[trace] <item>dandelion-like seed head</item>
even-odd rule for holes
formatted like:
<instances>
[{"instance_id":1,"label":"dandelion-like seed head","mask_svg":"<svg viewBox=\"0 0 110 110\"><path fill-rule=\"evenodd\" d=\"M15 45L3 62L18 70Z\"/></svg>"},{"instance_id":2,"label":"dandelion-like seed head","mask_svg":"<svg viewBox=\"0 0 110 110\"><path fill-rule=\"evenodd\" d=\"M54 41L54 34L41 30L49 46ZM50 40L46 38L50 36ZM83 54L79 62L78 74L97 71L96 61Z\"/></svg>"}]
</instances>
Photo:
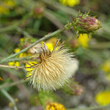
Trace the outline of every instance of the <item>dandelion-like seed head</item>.
<instances>
[{"instance_id":1,"label":"dandelion-like seed head","mask_svg":"<svg viewBox=\"0 0 110 110\"><path fill-rule=\"evenodd\" d=\"M71 53L67 53L68 49L64 49L62 45L61 45L58 47L57 48L58 41L57 41L55 46L51 52L47 47L45 43L44 44L43 48L42 46L42 51L39 55L40 62L36 65L33 68L32 72L31 72L32 74L30 78L31 83L33 86L33 87L38 89L39 90L55 90L64 85L68 80L76 71L78 68L78 62L75 58L71 58L73 57L73 54Z\"/></svg>"}]
</instances>

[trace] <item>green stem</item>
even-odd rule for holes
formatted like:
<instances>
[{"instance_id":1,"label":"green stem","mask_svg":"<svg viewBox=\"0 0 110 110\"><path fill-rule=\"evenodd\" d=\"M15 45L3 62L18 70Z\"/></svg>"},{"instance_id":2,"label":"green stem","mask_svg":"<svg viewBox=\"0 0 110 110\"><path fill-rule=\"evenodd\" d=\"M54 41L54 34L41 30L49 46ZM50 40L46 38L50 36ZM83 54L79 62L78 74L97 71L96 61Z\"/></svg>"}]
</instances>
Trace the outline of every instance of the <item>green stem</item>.
<instances>
[{"instance_id":1,"label":"green stem","mask_svg":"<svg viewBox=\"0 0 110 110\"><path fill-rule=\"evenodd\" d=\"M75 10L66 6L59 4L59 3L52 0L41 0L44 2L52 7L53 7L66 13L76 17L78 14L79 13Z\"/></svg>"},{"instance_id":2,"label":"green stem","mask_svg":"<svg viewBox=\"0 0 110 110\"><path fill-rule=\"evenodd\" d=\"M10 62L21 61L25 60L29 60L33 57L25 57L21 58L15 58L9 59L6 61L4 62Z\"/></svg>"},{"instance_id":3,"label":"green stem","mask_svg":"<svg viewBox=\"0 0 110 110\"><path fill-rule=\"evenodd\" d=\"M90 48L97 49L103 49L110 48L110 42L101 42L99 43L95 43L97 44L90 45Z\"/></svg>"},{"instance_id":4,"label":"green stem","mask_svg":"<svg viewBox=\"0 0 110 110\"><path fill-rule=\"evenodd\" d=\"M20 23L21 22L16 22L18 23L14 23L13 25L6 27L0 29L0 33L3 32L9 31L15 29L17 28L15 27L18 27Z\"/></svg>"},{"instance_id":5,"label":"green stem","mask_svg":"<svg viewBox=\"0 0 110 110\"><path fill-rule=\"evenodd\" d=\"M8 31L15 29L25 20L29 17L30 17L32 13L29 13L24 16L23 17L21 20L15 23L10 26L6 27L0 29L0 33Z\"/></svg>"},{"instance_id":6,"label":"green stem","mask_svg":"<svg viewBox=\"0 0 110 110\"><path fill-rule=\"evenodd\" d=\"M106 105L108 106L101 106L89 107L81 109L80 108L78 109L77 108L73 109L74 108L70 109L66 109L68 110L109 110L110 109L110 105Z\"/></svg>"},{"instance_id":7,"label":"green stem","mask_svg":"<svg viewBox=\"0 0 110 110\"><path fill-rule=\"evenodd\" d=\"M21 33L23 33L23 35L30 38L31 37L32 37L28 32L24 31L20 28L19 27L15 29L17 30L17 31Z\"/></svg>"},{"instance_id":8,"label":"green stem","mask_svg":"<svg viewBox=\"0 0 110 110\"><path fill-rule=\"evenodd\" d=\"M26 51L32 47L40 42L49 38L57 34L62 32L62 31L66 30L67 27L65 25L65 27L54 32L43 37L35 42L29 46L23 49L17 53L14 54L7 57L0 61L0 63L3 63L7 61L7 60L12 58L20 54L21 53L25 52Z\"/></svg>"},{"instance_id":9,"label":"green stem","mask_svg":"<svg viewBox=\"0 0 110 110\"><path fill-rule=\"evenodd\" d=\"M7 83L0 86L0 90L4 89L5 88L14 86L20 84L18 83L23 83L28 81L28 79L26 80L23 79L12 83Z\"/></svg>"},{"instance_id":10,"label":"green stem","mask_svg":"<svg viewBox=\"0 0 110 110\"><path fill-rule=\"evenodd\" d=\"M12 102L14 110L18 110L16 104L14 100L10 95L8 92L3 89L0 91Z\"/></svg>"}]
</instances>

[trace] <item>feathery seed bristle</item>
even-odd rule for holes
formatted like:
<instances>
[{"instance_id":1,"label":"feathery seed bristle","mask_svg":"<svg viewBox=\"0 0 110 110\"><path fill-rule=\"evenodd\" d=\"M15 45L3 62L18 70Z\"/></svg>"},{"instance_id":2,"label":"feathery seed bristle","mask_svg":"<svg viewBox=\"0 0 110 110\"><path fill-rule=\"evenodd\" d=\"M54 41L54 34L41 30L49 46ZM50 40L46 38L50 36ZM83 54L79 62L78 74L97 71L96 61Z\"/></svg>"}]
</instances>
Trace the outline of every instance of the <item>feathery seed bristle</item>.
<instances>
[{"instance_id":1,"label":"feathery seed bristle","mask_svg":"<svg viewBox=\"0 0 110 110\"><path fill-rule=\"evenodd\" d=\"M75 56L71 53L67 53L68 49L64 49L62 45L58 48L56 49L58 41L57 42L52 52L49 50L45 44L44 42L44 47L41 49L43 49L42 54L41 52L39 56L40 60L40 63L37 64L32 71L32 74L30 79L31 83L33 86L33 87L38 89L39 90L55 90L60 87L63 86L76 71L78 68L78 61L74 58L71 57Z\"/></svg>"}]
</instances>

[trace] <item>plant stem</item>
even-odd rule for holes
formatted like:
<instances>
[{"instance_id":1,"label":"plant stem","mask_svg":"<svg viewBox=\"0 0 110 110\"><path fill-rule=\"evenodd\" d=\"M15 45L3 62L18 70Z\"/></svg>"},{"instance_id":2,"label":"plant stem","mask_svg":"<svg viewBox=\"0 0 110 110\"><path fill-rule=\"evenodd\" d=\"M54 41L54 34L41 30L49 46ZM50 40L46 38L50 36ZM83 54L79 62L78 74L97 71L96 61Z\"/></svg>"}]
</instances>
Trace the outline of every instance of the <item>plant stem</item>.
<instances>
[{"instance_id":1,"label":"plant stem","mask_svg":"<svg viewBox=\"0 0 110 110\"><path fill-rule=\"evenodd\" d=\"M32 44L29 46L23 49L17 53L14 54L7 57L0 61L0 63L3 63L9 59L14 57L20 54L21 53L25 52L26 51L30 48L42 41L47 39L57 34L62 32L62 31L66 30L67 27L65 25L65 27L54 32L47 35L46 35Z\"/></svg>"},{"instance_id":2,"label":"plant stem","mask_svg":"<svg viewBox=\"0 0 110 110\"><path fill-rule=\"evenodd\" d=\"M41 0L52 7L57 8L55 9L61 10L61 11L76 17L78 14L79 13L75 10L66 6L59 4L59 3L52 0Z\"/></svg>"},{"instance_id":3,"label":"plant stem","mask_svg":"<svg viewBox=\"0 0 110 110\"><path fill-rule=\"evenodd\" d=\"M97 49L103 49L110 48L110 42L99 42L101 43L97 43L93 45L91 43L90 48Z\"/></svg>"},{"instance_id":4,"label":"plant stem","mask_svg":"<svg viewBox=\"0 0 110 110\"><path fill-rule=\"evenodd\" d=\"M23 79L12 83L7 83L0 86L0 90L5 88L14 86L20 84L18 83L23 83L28 81L28 79L25 80Z\"/></svg>"},{"instance_id":5,"label":"plant stem","mask_svg":"<svg viewBox=\"0 0 110 110\"><path fill-rule=\"evenodd\" d=\"M10 62L19 61L28 60L29 60L33 57L24 57L22 58L13 58L6 61L4 62Z\"/></svg>"},{"instance_id":6,"label":"plant stem","mask_svg":"<svg viewBox=\"0 0 110 110\"><path fill-rule=\"evenodd\" d=\"M12 25L7 27L1 28L0 29L0 33L8 31L15 29L25 20L29 17L30 17L32 13L27 13L29 14L24 15L22 19L19 21L18 21Z\"/></svg>"},{"instance_id":7,"label":"plant stem","mask_svg":"<svg viewBox=\"0 0 110 110\"><path fill-rule=\"evenodd\" d=\"M24 31L20 28L19 27L15 29L17 30L17 31L21 33L23 33L23 35L30 38L31 37L32 37L28 32Z\"/></svg>"},{"instance_id":8,"label":"plant stem","mask_svg":"<svg viewBox=\"0 0 110 110\"><path fill-rule=\"evenodd\" d=\"M108 106L101 106L89 107L81 109L80 108L78 109L79 108L72 109L74 108L68 109L66 110L109 110L110 109L110 105L106 105Z\"/></svg>"},{"instance_id":9,"label":"plant stem","mask_svg":"<svg viewBox=\"0 0 110 110\"><path fill-rule=\"evenodd\" d=\"M3 89L0 91L12 102L14 110L18 110L16 104L14 100L8 92Z\"/></svg>"},{"instance_id":10,"label":"plant stem","mask_svg":"<svg viewBox=\"0 0 110 110\"><path fill-rule=\"evenodd\" d=\"M11 68L24 68L26 67L14 66L4 65L0 65L0 67Z\"/></svg>"},{"instance_id":11,"label":"plant stem","mask_svg":"<svg viewBox=\"0 0 110 110\"><path fill-rule=\"evenodd\" d=\"M6 27L0 29L0 33L3 32L12 30L19 26L20 22L16 22L18 23L14 23L13 25Z\"/></svg>"}]
</instances>

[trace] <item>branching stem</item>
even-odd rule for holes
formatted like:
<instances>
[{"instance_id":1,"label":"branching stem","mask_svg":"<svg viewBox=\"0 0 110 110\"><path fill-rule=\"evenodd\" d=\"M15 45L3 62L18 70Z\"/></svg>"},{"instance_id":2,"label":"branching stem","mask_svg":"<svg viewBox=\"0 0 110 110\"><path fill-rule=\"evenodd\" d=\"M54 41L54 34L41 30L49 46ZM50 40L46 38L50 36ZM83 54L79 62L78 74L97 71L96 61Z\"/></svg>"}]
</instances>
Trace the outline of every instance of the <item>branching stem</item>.
<instances>
[{"instance_id":1,"label":"branching stem","mask_svg":"<svg viewBox=\"0 0 110 110\"><path fill-rule=\"evenodd\" d=\"M21 53L25 52L26 51L32 47L40 42L49 38L53 36L62 32L67 29L66 25L65 27L56 31L45 36L33 43L29 46L23 49L17 53L16 53L5 58L0 61L0 63L3 63L12 58L20 54Z\"/></svg>"}]
</instances>

